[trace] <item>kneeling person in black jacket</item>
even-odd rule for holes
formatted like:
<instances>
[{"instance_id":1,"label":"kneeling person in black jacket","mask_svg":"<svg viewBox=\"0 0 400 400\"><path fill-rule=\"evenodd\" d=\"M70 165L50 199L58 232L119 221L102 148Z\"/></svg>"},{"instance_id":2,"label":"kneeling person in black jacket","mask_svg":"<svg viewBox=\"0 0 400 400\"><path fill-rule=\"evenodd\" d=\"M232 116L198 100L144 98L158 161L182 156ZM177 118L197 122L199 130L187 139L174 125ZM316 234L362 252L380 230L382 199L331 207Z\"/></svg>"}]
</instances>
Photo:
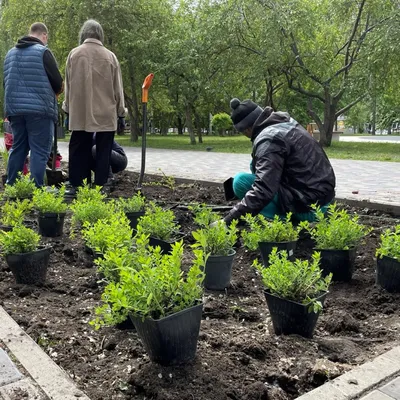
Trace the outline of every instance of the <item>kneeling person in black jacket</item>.
<instances>
[{"instance_id":1,"label":"kneeling person in black jacket","mask_svg":"<svg viewBox=\"0 0 400 400\"><path fill-rule=\"evenodd\" d=\"M127 157L122 147L114 140L112 145L112 149L110 159L110 169L109 173L108 180L113 179L113 174L120 172L126 169L128 162ZM102 160L96 160L96 149L95 134L93 135L92 150L92 170L94 170L95 165L96 161L98 162L102 162Z\"/></svg>"},{"instance_id":2,"label":"kneeling person in black jacket","mask_svg":"<svg viewBox=\"0 0 400 400\"><path fill-rule=\"evenodd\" d=\"M271 220L275 215L285 216L288 212L293 212L293 217L299 221L307 220L311 221L315 220L315 215L310 206L317 203L324 211L334 198L335 194L335 177L333 169L324 151L317 141L296 121L285 112L274 112L272 108L266 106L264 110L251 100L244 100L232 99L230 105L232 109L231 118L236 129L252 140L253 146L251 168L251 173L240 173L235 176L233 182L233 189L236 196L241 200L229 213L223 220L228 224L234 219L238 219L246 213L256 214L260 213Z\"/></svg>"}]
</instances>

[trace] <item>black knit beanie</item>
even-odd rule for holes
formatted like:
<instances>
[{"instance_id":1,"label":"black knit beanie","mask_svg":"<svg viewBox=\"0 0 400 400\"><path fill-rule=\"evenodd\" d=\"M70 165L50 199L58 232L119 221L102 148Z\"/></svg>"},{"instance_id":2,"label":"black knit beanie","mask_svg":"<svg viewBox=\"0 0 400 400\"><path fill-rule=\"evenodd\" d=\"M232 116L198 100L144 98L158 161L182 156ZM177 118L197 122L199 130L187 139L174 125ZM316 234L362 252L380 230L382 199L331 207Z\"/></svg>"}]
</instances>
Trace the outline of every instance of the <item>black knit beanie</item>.
<instances>
[{"instance_id":1,"label":"black knit beanie","mask_svg":"<svg viewBox=\"0 0 400 400\"><path fill-rule=\"evenodd\" d=\"M231 116L235 129L240 132L244 132L248 128L252 128L255 122L262 112L262 108L252 101L250 100L245 100L241 102L236 97L230 101L230 106L232 110Z\"/></svg>"}]
</instances>

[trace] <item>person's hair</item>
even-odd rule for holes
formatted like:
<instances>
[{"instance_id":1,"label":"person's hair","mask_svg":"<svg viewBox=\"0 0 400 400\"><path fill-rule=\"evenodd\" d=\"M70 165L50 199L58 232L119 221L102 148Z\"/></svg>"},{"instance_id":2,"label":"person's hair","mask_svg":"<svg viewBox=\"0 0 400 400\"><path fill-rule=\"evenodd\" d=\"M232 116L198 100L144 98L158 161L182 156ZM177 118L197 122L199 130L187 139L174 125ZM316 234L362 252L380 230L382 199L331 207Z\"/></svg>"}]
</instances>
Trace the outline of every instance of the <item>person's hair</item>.
<instances>
[{"instance_id":1,"label":"person's hair","mask_svg":"<svg viewBox=\"0 0 400 400\"><path fill-rule=\"evenodd\" d=\"M104 34L102 26L96 21L91 19L85 22L82 27L79 33L79 44L83 44L85 40L90 38L100 40L103 44L104 40Z\"/></svg>"},{"instance_id":2,"label":"person's hair","mask_svg":"<svg viewBox=\"0 0 400 400\"><path fill-rule=\"evenodd\" d=\"M32 24L29 31L29 34L48 34L48 30L45 24L40 22L36 22Z\"/></svg>"}]
</instances>

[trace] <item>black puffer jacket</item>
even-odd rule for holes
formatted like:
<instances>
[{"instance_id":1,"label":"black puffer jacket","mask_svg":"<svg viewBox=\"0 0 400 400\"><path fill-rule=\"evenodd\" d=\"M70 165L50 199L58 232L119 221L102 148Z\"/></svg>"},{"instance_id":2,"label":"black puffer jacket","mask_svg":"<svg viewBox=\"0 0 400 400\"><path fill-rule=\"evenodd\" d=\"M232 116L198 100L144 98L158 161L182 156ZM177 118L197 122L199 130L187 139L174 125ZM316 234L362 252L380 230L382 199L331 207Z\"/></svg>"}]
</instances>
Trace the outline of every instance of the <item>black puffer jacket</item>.
<instances>
[{"instance_id":1,"label":"black puffer jacket","mask_svg":"<svg viewBox=\"0 0 400 400\"><path fill-rule=\"evenodd\" d=\"M246 194L242 201L235 206L225 218L227 224L247 213L258 214L274 197L278 193L282 213L290 212L299 213L310 211L310 205L315 203L323 205L331 201L335 195L335 177L333 169L324 151L317 141L299 124L286 113L274 112L271 108L267 107L254 124L251 139L253 143L252 164L255 171L256 178L252 187Z\"/></svg>"}]
</instances>

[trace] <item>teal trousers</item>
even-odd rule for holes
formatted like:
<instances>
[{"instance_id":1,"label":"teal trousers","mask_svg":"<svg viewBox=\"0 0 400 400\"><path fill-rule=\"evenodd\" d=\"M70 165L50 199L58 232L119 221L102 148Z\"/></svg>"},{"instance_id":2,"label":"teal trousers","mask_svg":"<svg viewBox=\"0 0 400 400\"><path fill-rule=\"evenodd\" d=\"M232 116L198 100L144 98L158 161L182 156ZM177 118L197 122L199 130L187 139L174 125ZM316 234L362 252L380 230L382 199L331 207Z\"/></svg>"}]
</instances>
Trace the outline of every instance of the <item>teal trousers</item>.
<instances>
[{"instance_id":1,"label":"teal trousers","mask_svg":"<svg viewBox=\"0 0 400 400\"><path fill-rule=\"evenodd\" d=\"M238 199L243 199L245 195L251 188L255 180L255 175L250 173L239 173L234 177L233 184L233 189L235 194ZM260 213L266 218L273 219L275 215L279 215L283 220L286 216L286 214L282 214L280 210L279 203L279 197L277 193L268 205L267 204ZM314 211L303 213L294 213L293 218L298 221L306 221L313 222L316 220ZM320 208L325 213L329 205L328 204Z\"/></svg>"}]
</instances>

